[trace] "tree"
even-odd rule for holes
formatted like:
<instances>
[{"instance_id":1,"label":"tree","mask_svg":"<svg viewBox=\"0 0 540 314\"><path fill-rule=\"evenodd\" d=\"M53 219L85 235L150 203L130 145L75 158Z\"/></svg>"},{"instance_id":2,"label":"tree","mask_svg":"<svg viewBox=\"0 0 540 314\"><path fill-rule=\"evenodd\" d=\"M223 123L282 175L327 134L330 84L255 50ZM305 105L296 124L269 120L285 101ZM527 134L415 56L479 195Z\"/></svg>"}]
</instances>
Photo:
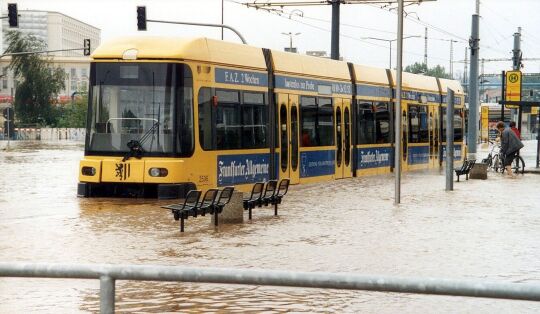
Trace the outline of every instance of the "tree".
<instances>
[{"instance_id":1,"label":"tree","mask_svg":"<svg viewBox=\"0 0 540 314\"><path fill-rule=\"evenodd\" d=\"M413 65L409 65L405 67L404 71L416 74L424 74L427 76L431 76L441 78L451 79L451 78L450 74L446 73L445 68L439 65L436 66L432 68L427 68L426 64L417 62L416 61Z\"/></svg>"},{"instance_id":2,"label":"tree","mask_svg":"<svg viewBox=\"0 0 540 314\"><path fill-rule=\"evenodd\" d=\"M88 99L86 95L84 97L76 99L68 105L60 107L57 107L57 111L56 116L58 117L55 126L65 128L84 128L86 125L86 120Z\"/></svg>"},{"instance_id":3,"label":"tree","mask_svg":"<svg viewBox=\"0 0 540 314\"><path fill-rule=\"evenodd\" d=\"M55 119L54 110L51 103L56 97L59 91L65 87L65 73L60 67L52 68L50 60L43 58L38 54L13 55L10 66L13 71L15 76L19 81L17 87L14 101L16 118L22 123L37 123L47 125L53 124ZM36 37L31 35L25 35L17 31L10 31L5 34L8 45L6 53L41 51L45 50L46 46L44 42Z\"/></svg>"}]
</instances>

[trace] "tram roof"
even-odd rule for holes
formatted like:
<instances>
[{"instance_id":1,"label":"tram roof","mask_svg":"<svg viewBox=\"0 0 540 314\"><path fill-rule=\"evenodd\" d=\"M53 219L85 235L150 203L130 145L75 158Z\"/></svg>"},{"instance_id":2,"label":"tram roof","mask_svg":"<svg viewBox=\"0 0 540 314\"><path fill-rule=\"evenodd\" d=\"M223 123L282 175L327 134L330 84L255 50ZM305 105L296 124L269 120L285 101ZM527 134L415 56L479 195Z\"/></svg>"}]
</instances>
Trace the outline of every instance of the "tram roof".
<instances>
[{"instance_id":1,"label":"tram roof","mask_svg":"<svg viewBox=\"0 0 540 314\"><path fill-rule=\"evenodd\" d=\"M318 57L303 55L295 53L283 52L275 50L272 50L272 57L274 64L274 71L279 72L292 74L305 75L329 78L332 79L346 80L350 81L350 75L347 64L346 62L329 59Z\"/></svg>"},{"instance_id":2,"label":"tram roof","mask_svg":"<svg viewBox=\"0 0 540 314\"><path fill-rule=\"evenodd\" d=\"M177 59L210 62L227 65L266 69L266 66L263 53L261 48L240 44L206 38L153 37L147 36L138 36L134 37L127 37L111 40L102 44L96 49L92 55L92 59L122 59L125 52L132 49L137 49L137 60L146 59Z\"/></svg>"},{"instance_id":3,"label":"tram roof","mask_svg":"<svg viewBox=\"0 0 540 314\"><path fill-rule=\"evenodd\" d=\"M459 81L447 79L440 78L438 79L439 81L441 86L441 90L442 94L446 94L447 92L447 88L449 88L453 90L456 95L463 95L464 93L463 87Z\"/></svg>"},{"instance_id":4,"label":"tram roof","mask_svg":"<svg viewBox=\"0 0 540 314\"><path fill-rule=\"evenodd\" d=\"M387 70L382 68L378 68L362 65L358 65L354 64L353 66L356 77L357 82L368 83L373 83L373 84L389 86L389 79L387 74Z\"/></svg>"},{"instance_id":5,"label":"tram roof","mask_svg":"<svg viewBox=\"0 0 540 314\"><path fill-rule=\"evenodd\" d=\"M403 89L412 90L417 90L428 91L432 92L439 93L439 88L436 77L427 76L406 72L402 72L402 85ZM392 82L392 86L396 87L397 74L395 70L391 70Z\"/></svg>"}]
</instances>

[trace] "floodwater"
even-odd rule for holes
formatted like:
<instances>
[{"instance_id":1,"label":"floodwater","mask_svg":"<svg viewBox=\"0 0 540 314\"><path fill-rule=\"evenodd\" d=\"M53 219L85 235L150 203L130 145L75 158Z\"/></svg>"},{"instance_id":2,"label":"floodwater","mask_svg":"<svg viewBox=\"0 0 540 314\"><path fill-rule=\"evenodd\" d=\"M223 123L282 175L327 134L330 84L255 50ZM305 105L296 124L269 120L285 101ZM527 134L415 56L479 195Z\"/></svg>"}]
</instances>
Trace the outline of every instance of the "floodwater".
<instances>
[{"instance_id":1,"label":"floodwater","mask_svg":"<svg viewBox=\"0 0 540 314\"><path fill-rule=\"evenodd\" d=\"M76 197L78 161L82 156L82 146L77 143L12 142L10 151L0 151L0 260L18 262L89 263L176 265L309 271L354 272L359 274L437 277L536 283L540 282L540 176L532 174L512 180L490 172L488 181L471 180L454 184L455 192L445 192L444 174L436 171L403 174L402 205L393 206L394 187L392 175L358 178L292 187L280 208L280 215L274 218L272 209L255 209L253 221L240 224L220 225L217 229L210 225L209 217L190 218L186 224L186 232L182 234L170 214L158 207L168 201L128 199L85 199ZM540 303L534 302L355 291L205 284L117 281L116 310L120 312L263 312L409 313L428 312L446 313L540 312ZM0 282L0 313L61 313L94 312L99 310L99 280L2 278Z\"/></svg>"}]
</instances>

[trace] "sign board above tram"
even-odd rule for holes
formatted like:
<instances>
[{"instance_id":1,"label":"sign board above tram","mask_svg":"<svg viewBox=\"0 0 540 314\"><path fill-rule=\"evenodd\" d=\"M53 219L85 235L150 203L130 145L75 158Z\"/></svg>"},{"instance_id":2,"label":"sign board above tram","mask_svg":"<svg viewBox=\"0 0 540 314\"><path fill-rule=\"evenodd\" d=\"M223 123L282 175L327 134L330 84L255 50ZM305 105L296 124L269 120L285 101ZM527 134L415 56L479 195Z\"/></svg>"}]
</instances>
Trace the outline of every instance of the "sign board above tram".
<instances>
[{"instance_id":1,"label":"sign board above tram","mask_svg":"<svg viewBox=\"0 0 540 314\"><path fill-rule=\"evenodd\" d=\"M516 71L506 71L506 79L505 83L506 87L505 98L506 101L521 101L522 74L520 70ZM519 105L506 105L507 108L519 108Z\"/></svg>"}]
</instances>

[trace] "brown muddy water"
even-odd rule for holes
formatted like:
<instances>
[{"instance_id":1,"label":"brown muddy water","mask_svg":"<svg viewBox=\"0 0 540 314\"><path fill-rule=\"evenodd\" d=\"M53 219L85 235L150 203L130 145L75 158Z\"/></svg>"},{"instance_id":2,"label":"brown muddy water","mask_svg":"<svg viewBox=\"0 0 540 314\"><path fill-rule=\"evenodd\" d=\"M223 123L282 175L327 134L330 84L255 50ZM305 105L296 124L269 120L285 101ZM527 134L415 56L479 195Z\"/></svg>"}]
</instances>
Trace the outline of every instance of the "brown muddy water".
<instances>
[{"instance_id":1,"label":"brown muddy water","mask_svg":"<svg viewBox=\"0 0 540 314\"><path fill-rule=\"evenodd\" d=\"M176 265L309 271L352 272L362 274L434 277L540 283L540 175L527 175L511 181L491 172L488 181L472 180L455 184L455 192L445 193L444 173L422 172L403 174L402 205L393 206L394 187L392 176L365 177L292 187L280 208L280 215L274 218L272 209L256 209L252 222L228 225L211 226L208 217L187 220L185 233L181 234L170 214L158 207L171 201L128 199L85 199L76 197L77 171L83 148L79 143L12 142L10 151L0 150L0 262L99 263L151 265ZM237 312L434 313L540 312L540 303L533 302L354 291L228 285L118 281L116 287L116 311L121 312ZM0 313L61 313L94 312L99 310L99 280L1 278L0 283Z\"/></svg>"}]
</instances>

